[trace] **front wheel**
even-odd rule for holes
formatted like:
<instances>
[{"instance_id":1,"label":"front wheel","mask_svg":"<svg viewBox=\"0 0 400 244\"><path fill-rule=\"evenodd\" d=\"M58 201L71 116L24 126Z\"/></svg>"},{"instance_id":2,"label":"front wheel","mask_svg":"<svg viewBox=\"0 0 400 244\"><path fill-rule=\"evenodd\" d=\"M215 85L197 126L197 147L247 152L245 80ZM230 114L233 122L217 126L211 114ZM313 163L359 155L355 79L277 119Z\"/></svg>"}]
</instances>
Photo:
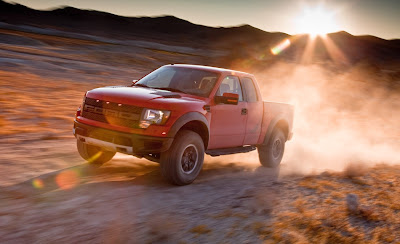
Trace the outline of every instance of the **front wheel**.
<instances>
[{"instance_id":1,"label":"front wheel","mask_svg":"<svg viewBox=\"0 0 400 244\"><path fill-rule=\"evenodd\" d=\"M270 139L266 145L262 145L258 146L259 159L261 164L266 167L268 167L272 168L277 167L280 163L282 159L284 153L286 138L282 130L276 127L273 131Z\"/></svg>"},{"instance_id":2,"label":"front wheel","mask_svg":"<svg viewBox=\"0 0 400 244\"><path fill-rule=\"evenodd\" d=\"M77 140L77 148L79 153L81 157L90 163L100 165L105 163L111 160L116 153L117 152L107 151L102 149L102 148L84 143L79 140Z\"/></svg>"},{"instance_id":3,"label":"front wheel","mask_svg":"<svg viewBox=\"0 0 400 244\"><path fill-rule=\"evenodd\" d=\"M178 133L175 138L169 150L161 154L160 164L162 174L165 179L171 183L177 185L186 185L191 183L195 180L202 168L203 163L204 159L204 145L201 137L196 132L190 131L185 130Z\"/></svg>"}]
</instances>

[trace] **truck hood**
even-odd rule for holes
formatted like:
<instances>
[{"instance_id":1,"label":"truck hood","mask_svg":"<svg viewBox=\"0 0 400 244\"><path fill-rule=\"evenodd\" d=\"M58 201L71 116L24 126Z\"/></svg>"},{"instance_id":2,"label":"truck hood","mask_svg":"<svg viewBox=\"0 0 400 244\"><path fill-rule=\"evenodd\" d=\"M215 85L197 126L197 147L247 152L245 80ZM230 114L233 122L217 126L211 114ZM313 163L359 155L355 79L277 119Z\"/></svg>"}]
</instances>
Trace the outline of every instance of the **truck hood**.
<instances>
[{"instance_id":1,"label":"truck hood","mask_svg":"<svg viewBox=\"0 0 400 244\"><path fill-rule=\"evenodd\" d=\"M98 88L91 90L87 92L86 96L90 98L113 102L144 107L149 107L149 105L154 105L151 107L158 108L162 108L162 105L170 104L183 103L200 103L204 104L206 98L202 98L195 96L182 93L168 91L156 89L139 87L111 86L113 87L106 87Z\"/></svg>"}]
</instances>

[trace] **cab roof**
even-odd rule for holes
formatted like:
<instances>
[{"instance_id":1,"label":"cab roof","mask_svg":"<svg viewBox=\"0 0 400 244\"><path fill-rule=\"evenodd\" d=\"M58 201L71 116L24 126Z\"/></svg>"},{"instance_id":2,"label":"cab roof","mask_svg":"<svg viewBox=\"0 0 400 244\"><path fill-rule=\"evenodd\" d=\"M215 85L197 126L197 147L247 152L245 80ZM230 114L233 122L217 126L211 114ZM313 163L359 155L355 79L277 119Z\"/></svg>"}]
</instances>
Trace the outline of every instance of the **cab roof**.
<instances>
[{"instance_id":1,"label":"cab roof","mask_svg":"<svg viewBox=\"0 0 400 244\"><path fill-rule=\"evenodd\" d=\"M167 66L172 66L177 67L190 68L208 71L221 73L228 74L234 74L238 75L239 74L242 76L253 76L252 74L244 72L228 69L221 68L209 66L200 65L184 64L171 64L169 65L164 65Z\"/></svg>"}]
</instances>

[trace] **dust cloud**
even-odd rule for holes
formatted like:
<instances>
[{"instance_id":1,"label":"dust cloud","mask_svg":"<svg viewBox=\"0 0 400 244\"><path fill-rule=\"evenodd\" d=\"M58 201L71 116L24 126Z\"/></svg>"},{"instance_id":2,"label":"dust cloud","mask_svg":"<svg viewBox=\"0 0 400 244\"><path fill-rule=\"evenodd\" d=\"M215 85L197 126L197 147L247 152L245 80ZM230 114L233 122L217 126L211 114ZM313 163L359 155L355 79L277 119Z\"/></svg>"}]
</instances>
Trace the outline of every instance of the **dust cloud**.
<instances>
[{"instance_id":1,"label":"dust cloud","mask_svg":"<svg viewBox=\"0 0 400 244\"><path fill-rule=\"evenodd\" d=\"M393 82L384 70L374 69L368 64L356 65L347 69L325 65L303 65L283 63L278 63L262 71L255 72L264 100L290 103L295 106L294 129L294 138L287 143L283 163L288 170L298 174L317 172L328 170L341 171L348 165L354 163L370 166L381 163L388 164L400 164L400 130L398 123L400 116L400 88L393 86Z\"/></svg>"}]
</instances>

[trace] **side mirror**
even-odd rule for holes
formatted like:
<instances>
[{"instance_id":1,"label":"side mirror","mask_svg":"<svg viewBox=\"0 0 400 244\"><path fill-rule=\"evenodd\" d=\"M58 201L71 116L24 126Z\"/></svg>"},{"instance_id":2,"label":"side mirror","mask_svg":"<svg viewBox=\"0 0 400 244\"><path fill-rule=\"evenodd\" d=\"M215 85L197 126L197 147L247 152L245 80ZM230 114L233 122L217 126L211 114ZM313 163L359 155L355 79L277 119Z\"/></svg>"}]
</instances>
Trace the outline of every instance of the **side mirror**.
<instances>
[{"instance_id":1,"label":"side mirror","mask_svg":"<svg viewBox=\"0 0 400 244\"><path fill-rule=\"evenodd\" d=\"M229 104L236 105L238 104L239 96L238 94L230 93L223 93L223 96L215 96L215 102L218 104Z\"/></svg>"},{"instance_id":2,"label":"side mirror","mask_svg":"<svg viewBox=\"0 0 400 244\"><path fill-rule=\"evenodd\" d=\"M139 80L134 79L133 81L132 79L132 85L136 85L134 84Z\"/></svg>"}]
</instances>

